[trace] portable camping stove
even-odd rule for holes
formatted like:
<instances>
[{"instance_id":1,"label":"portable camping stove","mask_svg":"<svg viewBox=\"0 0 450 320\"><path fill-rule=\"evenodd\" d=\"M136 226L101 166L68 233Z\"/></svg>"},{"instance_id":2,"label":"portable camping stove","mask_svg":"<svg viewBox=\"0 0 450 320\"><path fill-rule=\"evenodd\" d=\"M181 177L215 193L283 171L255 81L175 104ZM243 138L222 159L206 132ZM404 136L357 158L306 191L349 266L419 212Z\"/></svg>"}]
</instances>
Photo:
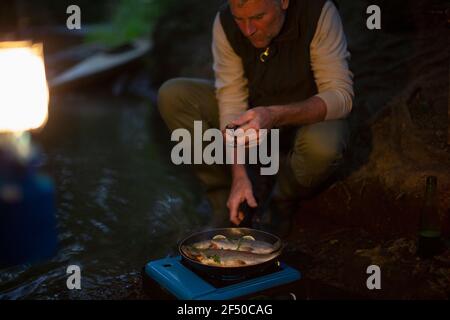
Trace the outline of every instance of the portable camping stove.
<instances>
[{"instance_id":1,"label":"portable camping stove","mask_svg":"<svg viewBox=\"0 0 450 320\"><path fill-rule=\"evenodd\" d=\"M149 277L177 298L183 300L227 300L242 297L283 285L299 280L302 277L299 271L288 266L286 264L277 262L274 266L255 276L242 278L224 279L219 279L210 277L205 274L201 274L197 271L194 271L183 263L180 256L176 257L168 258L150 262L144 268L145 277Z\"/></svg>"}]
</instances>

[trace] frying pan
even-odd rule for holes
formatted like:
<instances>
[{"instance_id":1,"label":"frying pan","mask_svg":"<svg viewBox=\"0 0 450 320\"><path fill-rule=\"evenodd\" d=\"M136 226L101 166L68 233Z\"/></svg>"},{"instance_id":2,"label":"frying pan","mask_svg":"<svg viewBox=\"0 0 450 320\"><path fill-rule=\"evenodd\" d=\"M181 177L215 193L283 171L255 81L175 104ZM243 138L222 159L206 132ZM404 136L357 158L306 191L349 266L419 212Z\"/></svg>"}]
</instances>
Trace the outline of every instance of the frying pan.
<instances>
[{"instance_id":1,"label":"frying pan","mask_svg":"<svg viewBox=\"0 0 450 320\"><path fill-rule=\"evenodd\" d=\"M180 242L178 249L182 259L182 263L204 275L213 278L225 280L227 279L232 280L245 277L249 277L258 273L261 273L275 267L279 264L278 258L281 253L283 248L281 240L276 236L266 232L258 230L246 228L223 228L219 229L213 229L193 234ZM200 241L206 240L210 240L217 235L223 235L230 239L238 239L244 236L251 236L257 240L264 241L273 245L279 243L279 248L275 253L273 258L264 262L248 266L230 267L216 266L206 265L190 258L183 252L182 247L186 245L188 246Z\"/></svg>"}]
</instances>

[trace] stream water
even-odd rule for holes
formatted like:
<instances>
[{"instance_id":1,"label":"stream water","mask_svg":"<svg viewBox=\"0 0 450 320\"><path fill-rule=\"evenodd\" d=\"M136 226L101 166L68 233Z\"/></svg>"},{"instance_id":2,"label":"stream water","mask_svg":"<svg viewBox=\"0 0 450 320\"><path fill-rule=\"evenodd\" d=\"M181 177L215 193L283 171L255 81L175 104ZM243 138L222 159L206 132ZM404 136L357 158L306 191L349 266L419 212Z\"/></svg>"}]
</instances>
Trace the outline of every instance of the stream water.
<instances>
[{"instance_id":1,"label":"stream water","mask_svg":"<svg viewBox=\"0 0 450 320\"><path fill-rule=\"evenodd\" d=\"M115 290L126 288L138 275L145 263L149 260L166 256L175 250L177 241L207 220L208 209L201 197L201 190L188 170L172 165L169 158L169 136L166 129L159 120L156 109L144 101L132 98L117 98L107 94L85 95L74 95L66 94L52 99L48 124L33 140L41 147L46 160L43 171L55 181L57 195L57 216L59 236L59 251L53 259L38 265L29 265L0 270L0 299L91 299L116 297ZM82 290L69 291L66 285L67 276L66 271L69 265L77 265L81 268L82 280Z\"/></svg>"}]
</instances>

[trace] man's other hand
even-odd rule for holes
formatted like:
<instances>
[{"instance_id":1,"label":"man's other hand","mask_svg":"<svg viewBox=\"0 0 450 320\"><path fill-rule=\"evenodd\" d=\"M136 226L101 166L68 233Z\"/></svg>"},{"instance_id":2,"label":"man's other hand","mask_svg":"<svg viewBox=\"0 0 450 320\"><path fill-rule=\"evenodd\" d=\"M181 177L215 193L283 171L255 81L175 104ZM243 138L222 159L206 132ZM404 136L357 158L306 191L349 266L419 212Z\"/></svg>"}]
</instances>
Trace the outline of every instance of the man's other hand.
<instances>
[{"instance_id":1,"label":"man's other hand","mask_svg":"<svg viewBox=\"0 0 450 320\"><path fill-rule=\"evenodd\" d=\"M230 216L230 220L233 224L238 225L243 221L244 217L244 213L239 210L240 205L245 201L247 201L247 203L250 207L255 208L257 207L257 203L254 197L251 183L248 177L244 175L238 177L234 177L229 197L227 202L227 206L229 210Z\"/></svg>"}]
</instances>

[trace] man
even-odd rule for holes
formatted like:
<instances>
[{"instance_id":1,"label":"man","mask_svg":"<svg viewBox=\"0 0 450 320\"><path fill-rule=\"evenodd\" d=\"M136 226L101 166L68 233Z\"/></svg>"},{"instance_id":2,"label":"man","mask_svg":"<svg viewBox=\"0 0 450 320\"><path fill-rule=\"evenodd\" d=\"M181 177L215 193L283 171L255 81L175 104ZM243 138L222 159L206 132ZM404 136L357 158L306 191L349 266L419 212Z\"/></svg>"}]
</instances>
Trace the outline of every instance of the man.
<instances>
[{"instance_id":1,"label":"man","mask_svg":"<svg viewBox=\"0 0 450 320\"><path fill-rule=\"evenodd\" d=\"M229 123L245 129L281 129L280 142L287 145L271 198L271 211L274 220L278 221L279 233L285 233L291 226L289 216L295 209L296 202L302 197L312 193L340 165L348 140L348 127L345 119L352 109L353 89L352 74L348 68L348 60L350 56L338 11L331 1L319 0L230 0L217 14L214 24L212 49L214 60L215 83L192 79L174 79L167 82L160 88L158 104L160 112L170 130L185 128L193 132L193 120L203 120L203 129L214 128L224 129ZM226 217L237 226L244 218L239 206L246 203L252 208L261 207L262 203L257 203L254 192L257 183L252 182L245 166L235 164L230 167L223 165L195 166L196 173L206 187L207 194L215 213L215 223L221 224ZM261 202L268 198L264 195L257 199Z\"/></svg>"}]
</instances>

